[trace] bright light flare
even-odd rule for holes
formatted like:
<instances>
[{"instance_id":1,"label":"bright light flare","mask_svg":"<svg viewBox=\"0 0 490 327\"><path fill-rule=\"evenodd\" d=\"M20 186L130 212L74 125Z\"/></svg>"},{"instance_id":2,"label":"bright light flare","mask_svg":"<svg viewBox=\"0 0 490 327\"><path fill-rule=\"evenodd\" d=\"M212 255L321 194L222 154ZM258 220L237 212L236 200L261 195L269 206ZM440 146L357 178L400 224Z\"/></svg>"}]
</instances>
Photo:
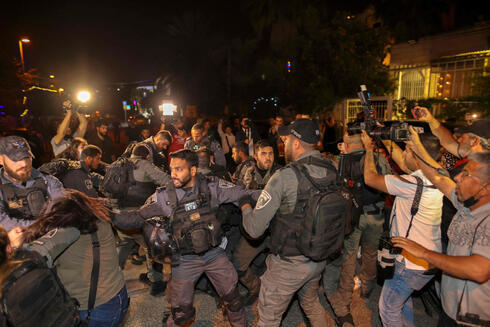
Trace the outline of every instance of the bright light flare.
<instances>
[{"instance_id":1,"label":"bright light flare","mask_svg":"<svg viewBox=\"0 0 490 327\"><path fill-rule=\"evenodd\" d=\"M21 42L26 43L30 43L30 39L26 38L22 38L21 41Z\"/></svg>"},{"instance_id":2,"label":"bright light flare","mask_svg":"<svg viewBox=\"0 0 490 327\"><path fill-rule=\"evenodd\" d=\"M90 92L86 91L81 91L77 93L77 98L80 102L85 103L89 101L91 97L91 96Z\"/></svg>"},{"instance_id":3,"label":"bright light flare","mask_svg":"<svg viewBox=\"0 0 490 327\"><path fill-rule=\"evenodd\" d=\"M163 115L168 116L169 116L173 115L176 110L177 110L177 106L172 103L163 103L160 107L162 111Z\"/></svg>"}]
</instances>

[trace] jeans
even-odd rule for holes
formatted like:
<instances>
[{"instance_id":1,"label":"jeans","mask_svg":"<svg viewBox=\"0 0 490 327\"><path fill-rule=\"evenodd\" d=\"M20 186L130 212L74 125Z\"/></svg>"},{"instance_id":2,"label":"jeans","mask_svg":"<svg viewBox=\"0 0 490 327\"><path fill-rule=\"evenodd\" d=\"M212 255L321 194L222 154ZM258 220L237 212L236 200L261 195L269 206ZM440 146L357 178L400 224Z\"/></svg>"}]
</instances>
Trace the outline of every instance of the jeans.
<instances>
[{"instance_id":1,"label":"jeans","mask_svg":"<svg viewBox=\"0 0 490 327\"><path fill-rule=\"evenodd\" d=\"M90 319L88 327L116 327L120 325L124 319L129 307L130 301L127 292L126 286L125 285L117 295L107 302L96 307L91 311ZM84 320L87 319L88 310L79 310L80 317Z\"/></svg>"},{"instance_id":2,"label":"jeans","mask_svg":"<svg viewBox=\"0 0 490 327\"><path fill-rule=\"evenodd\" d=\"M411 296L414 290L419 290L425 286L435 275L423 275L424 271L407 269L404 264L397 260L395 263L395 270L393 278L385 280L379 300L379 312L384 327L389 327L414 326L413 309L413 302Z\"/></svg>"}]
</instances>

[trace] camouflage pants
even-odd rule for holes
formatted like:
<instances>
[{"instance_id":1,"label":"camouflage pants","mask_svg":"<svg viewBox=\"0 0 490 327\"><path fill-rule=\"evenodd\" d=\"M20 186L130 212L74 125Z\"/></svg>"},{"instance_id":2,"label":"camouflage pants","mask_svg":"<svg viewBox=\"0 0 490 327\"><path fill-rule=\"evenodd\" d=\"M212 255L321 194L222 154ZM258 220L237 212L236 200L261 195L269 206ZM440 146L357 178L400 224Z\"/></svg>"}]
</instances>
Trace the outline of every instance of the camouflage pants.
<instances>
[{"instance_id":1,"label":"camouflage pants","mask_svg":"<svg viewBox=\"0 0 490 327\"><path fill-rule=\"evenodd\" d=\"M261 285L258 308L259 318L258 327L276 327L280 325L282 317L295 293L298 292L300 304L313 327L327 327L325 311L319 300L319 281L325 266L325 261L319 262L313 262L305 257L301 256L288 257L283 259L271 254L267 259L267 270L261 278Z\"/></svg>"}]
</instances>

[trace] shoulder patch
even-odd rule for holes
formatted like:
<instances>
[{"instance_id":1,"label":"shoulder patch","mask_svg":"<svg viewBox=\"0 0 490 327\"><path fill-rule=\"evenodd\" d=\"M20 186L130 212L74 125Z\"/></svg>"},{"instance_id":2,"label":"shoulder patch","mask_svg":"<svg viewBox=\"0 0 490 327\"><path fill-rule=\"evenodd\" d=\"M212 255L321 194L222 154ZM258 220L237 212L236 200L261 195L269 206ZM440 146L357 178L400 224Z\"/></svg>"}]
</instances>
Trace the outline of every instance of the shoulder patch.
<instances>
[{"instance_id":1,"label":"shoulder patch","mask_svg":"<svg viewBox=\"0 0 490 327\"><path fill-rule=\"evenodd\" d=\"M51 238L55 236L58 230L58 228L56 228L52 230L47 233L42 237L46 238Z\"/></svg>"},{"instance_id":2,"label":"shoulder patch","mask_svg":"<svg viewBox=\"0 0 490 327\"><path fill-rule=\"evenodd\" d=\"M231 188L236 186L236 185L230 182L223 179L219 179L218 186L220 188Z\"/></svg>"},{"instance_id":3,"label":"shoulder patch","mask_svg":"<svg viewBox=\"0 0 490 327\"><path fill-rule=\"evenodd\" d=\"M265 190L263 190L260 195L257 201L257 203L255 209L259 210L263 208L269 203L271 199L271 195Z\"/></svg>"}]
</instances>

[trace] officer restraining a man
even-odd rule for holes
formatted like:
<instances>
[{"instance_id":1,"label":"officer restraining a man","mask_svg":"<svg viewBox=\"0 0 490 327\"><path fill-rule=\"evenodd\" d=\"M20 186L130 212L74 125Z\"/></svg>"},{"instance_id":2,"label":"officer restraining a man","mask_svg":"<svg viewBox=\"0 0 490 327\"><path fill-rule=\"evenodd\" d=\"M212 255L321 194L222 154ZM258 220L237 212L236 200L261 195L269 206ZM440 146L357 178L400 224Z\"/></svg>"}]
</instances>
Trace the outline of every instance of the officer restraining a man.
<instances>
[{"instance_id":1,"label":"officer restraining a man","mask_svg":"<svg viewBox=\"0 0 490 327\"><path fill-rule=\"evenodd\" d=\"M238 203L239 199L246 195L258 199L259 191L244 190L230 182L214 177L205 177L197 173L198 157L194 151L185 149L170 154L170 167L172 181L167 184L166 188L160 188L150 197L141 209L129 211L120 211L114 215L114 223L121 228L139 228L143 227L145 220L155 217L163 217L172 223L173 236L180 251L174 258L172 266L172 277L169 284L171 308L171 315L167 321L166 326L182 326L192 323L195 315L193 304L194 285L202 274L206 273L225 305L228 318L233 326L248 326L240 295L237 286L238 277L235 269L225 254L226 238L222 238L221 223L216 217L216 210L221 203ZM157 246L164 246L163 242L157 241ZM154 258L158 249L152 248Z\"/></svg>"}]
</instances>

